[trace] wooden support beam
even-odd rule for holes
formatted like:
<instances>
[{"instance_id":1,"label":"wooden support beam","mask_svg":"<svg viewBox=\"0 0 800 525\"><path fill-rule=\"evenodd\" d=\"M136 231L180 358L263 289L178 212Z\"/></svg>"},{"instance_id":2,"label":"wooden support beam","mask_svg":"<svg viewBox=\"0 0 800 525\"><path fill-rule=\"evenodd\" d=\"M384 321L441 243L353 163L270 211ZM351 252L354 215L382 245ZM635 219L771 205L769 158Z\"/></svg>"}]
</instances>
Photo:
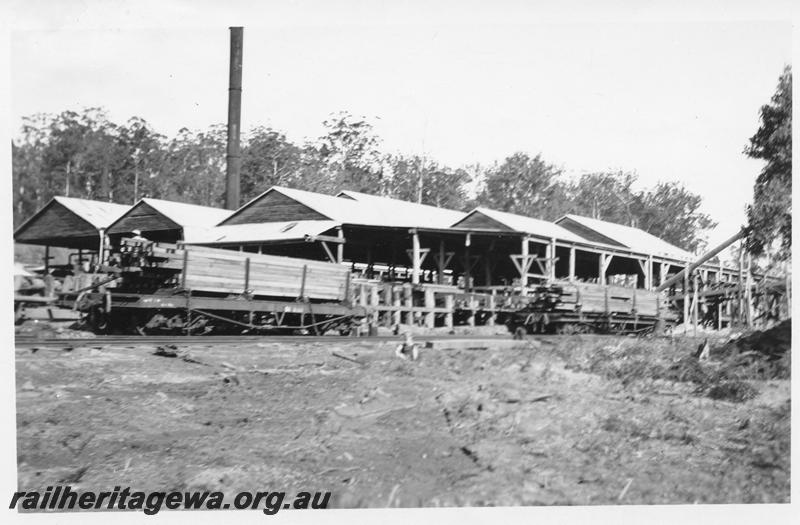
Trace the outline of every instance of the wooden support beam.
<instances>
[{"instance_id":1,"label":"wooden support beam","mask_svg":"<svg viewBox=\"0 0 800 525\"><path fill-rule=\"evenodd\" d=\"M420 248L419 252L420 258L420 268L424 262L430 252L430 248ZM413 256L414 252L412 248L406 251L408 256L413 265Z\"/></svg>"},{"instance_id":2,"label":"wooden support beam","mask_svg":"<svg viewBox=\"0 0 800 525\"><path fill-rule=\"evenodd\" d=\"M467 322L468 326L473 327L476 325L476 318L477 302L474 296L470 294L468 301L468 310L469 312Z\"/></svg>"},{"instance_id":3,"label":"wooden support beam","mask_svg":"<svg viewBox=\"0 0 800 525\"><path fill-rule=\"evenodd\" d=\"M569 269L568 278L570 282L574 282L576 277L575 273L576 265L576 249L573 245L571 248L570 246L569 265Z\"/></svg>"},{"instance_id":4,"label":"wooden support beam","mask_svg":"<svg viewBox=\"0 0 800 525\"><path fill-rule=\"evenodd\" d=\"M337 253L336 262L340 264L343 262L344 248L344 237L343 230L340 226L337 230L337 237L339 241L337 245Z\"/></svg>"},{"instance_id":5,"label":"wooden support beam","mask_svg":"<svg viewBox=\"0 0 800 525\"><path fill-rule=\"evenodd\" d=\"M556 277L556 264L557 260L556 253L556 242L555 238L551 238L549 243L546 248L547 266L548 271L546 273L548 281L554 281Z\"/></svg>"},{"instance_id":6,"label":"wooden support beam","mask_svg":"<svg viewBox=\"0 0 800 525\"><path fill-rule=\"evenodd\" d=\"M97 266L105 264L105 241L106 237L104 228L99 228L99 244Z\"/></svg>"},{"instance_id":7,"label":"wooden support beam","mask_svg":"<svg viewBox=\"0 0 800 525\"><path fill-rule=\"evenodd\" d=\"M370 304L372 308L371 319L371 325L377 327L379 323L379 312L377 308L380 304L379 297L379 290L378 285L372 285L370 288Z\"/></svg>"},{"instance_id":8,"label":"wooden support beam","mask_svg":"<svg viewBox=\"0 0 800 525\"><path fill-rule=\"evenodd\" d=\"M753 306L752 289L751 285L752 281L751 267L752 263L752 259L749 251L746 255L746 260L747 268L745 278L745 311L747 327L752 329L753 325Z\"/></svg>"},{"instance_id":9,"label":"wooden support beam","mask_svg":"<svg viewBox=\"0 0 800 525\"><path fill-rule=\"evenodd\" d=\"M310 235L306 234L304 237L304 242L320 242L337 243L342 244L347 243L343 236L339 236L338 234L341 230L341 228L337 228L337 236L319 235Z\"/></svg>"},{"instance_id":10,"label":"wooden support beam","mask_svg":"<svg viewBox=\"0 0 800 525\"><path fill-rule=\"evenodd\" d=\"M445 307L447 311L444 318L445 326L452 329L453 327L454 300L454 296L451 294L447 294L445 297Z\"/></svg>"},{"instance_id":11,"label":"wooden support beam","mask_svg":"<svg viewBox=\"0 0 800 525\"><path fill-rule=\"evenodd\" d=\"M250 289L249 285L250 281L250 259L249 257L244 260L244 285L243 294L248 294Z\"/></svg>"},{"instance_id":12,"label":"wooden support beam","mask_svg":"<svg viewBox=\"0 0 800 525\"><path fill-rule=\"evenodd\" d=\"M403 288L399 286L393 286L392 289L392 303L395 308L394 312L392 313L393 323L396 326L401 324L401 314L402 294Z\"/></svg>"},{"instance_id":13,"label":"wooden support beam","mask_svg":"<svg viewBox=\"0 0 800 525\"><path fill-rule=\"evenodd\" d=\"M425 315L425 326L428 328L434 328L435 324L435 315L432 309L435 308L435 299L434 290L427 287L424 291L424 296L425 308L430 309Z\"/></svg>"},{"instance_id":14,"label":"wooden support beam","mask_svg":"<svg viewBox=\"0 0 800 525\"><path fill-rule=\"evenodd\" d=\"M614 255L606 253L601 253L599 258L598 271L598 282L602 285L606 285L606 273Z\"/></svg>"},{"instance_id":15,"label":"wooden support beam","mask_svg":"<svg viewBox=\"0 0 800 525\"><path fill-rule=\"evenodd\" d=\"M406 309L406 314L405 318L406 324L411 325L415 324L414 321L414 313L411 309L413 308L413 291L411 286L406 283L403 287L404 305Z\"/></svg>"},{"instance_id":16,"label":"wooden support beam","mask_svg":"<svg viewBox=\"0 0 800 525\"><path fill-rule=\"evenodd\" d=\"M412 283L417 285L420 281L421 259L420 248L420 244L418 231L414 230L412 234Z\"/></svg>"},{"instance_id":17,"label":"wooden support beam","mask_svg":"<svg viewBox=\"0 0 800 525\"><path fill-rule=\"evenodd\" d=\"M549 276L549 259L546 255L545 257L530 257L532 261L536 263L541 275Z\"/></svg>"},{"instance_id":18,"label":"wooden support beam","mask_svg":"<svg viewBox=\"0 0 800 525\"><path fill-rule=\"evenodd\" d=\"M445 245L442 239L439 244L439 249L438 253L435 258L437 269L438 274L437 279L438 284L444 284L444 273L451 260L455 253L454 251L446 252L445 249Z\"/></svg>"},{"instance_id":19,"label":"wooden support beam","mask_svg":"<svg viewBox=\"0 0 800 525\"><path fill-rule=\"evenodd\" d=\"M484 255L483 259L484 261L484 286L492 286L492 276L494 271L495 265L495 260L494 255L495 247L496 243L494 239L490 243L488 249Z\"/></svg>"},{"instance_id":20,"label":"wooden support beam","mask_svg":"<svg viewBox=\"0 0 800 525\"><path fill-rule=\"evenodd\" d=\"M689 319L689 273L683 273L683 293L684 297L683 304L683 316L684 334L686 334L688 329Z\"/></svg>"},{"instance_id":21,"label":"wooden support beam","mask_svg":"<svg viewBox=\"0 0 800 525\"><path fill-rule=\"evenodd\" d=\"M516 268L520 271L521 285L526 288L528 284L528 273L530 268L529 253L529 249L530 237L524 237L521 241L521 254L520 265ZM520 269L524 267L524 271ZM513 262L513 256L512 259Z\"/></svg>"},{"instance_id":22,"label":"wooden support beam","mask_svg":"<svg viewBox=\"0 0 800 525\"><path fill-rule=\"evenodd\" d=\"M670 266L670 264L665 262L661 262L659 269L659 290L661 285L666 281Z\"/></svg>"},{"instance_id":23,"label":"wooden support beam","mask_svg":"<svg viewBox=\"0 0 800 525\"><path fill-rule=\"evenodd\" d=\"M508 255L512 262L519 273L521 278L524 281L529 273L531 266L533 262L533 258L526 254L519 255L515 254Z\"/></svg>"},{"instance_id":24,"label":"wooden support beam","mask_svg":"<svg viewBox=\"0 0 800 525\"><path fill-rule=\"evenodd\" d=\"M333 253L330 249L327 243L327 241L321 241L320 244L322 246L326 253L329 258L330 262L336 263L338 261L337 260Z\"/></svg>"},{"instance_id":25,"label":"wooden support beam","mask_svg":"<svg viewBox=\"0 0 800 525\"><path fill-rule=\"evenodd\" d=\"M708 252L693 263L689 264L682 272L680 272L665 282L660 284L657 290L660 291L667 288L682 278L684 273L691 273L696 268L709 260L726 248L744 236L744 230L742 230L725 241L714 249Z\"/></svg>"},{"instance_id":26,"label":"wooden support beam","mask_svg":"<svg viewBox=\"0 0 800 525\"><path fill-rule=\"evenodd\" d=\"M472 271L480 260L480 256L474 255L469 255L469 247L467 247L465 254L462 258L462 264L464 268L465 272L465 289L468 291L472 289L471 283L472 279Z\"/></svg>"}]
</instances>

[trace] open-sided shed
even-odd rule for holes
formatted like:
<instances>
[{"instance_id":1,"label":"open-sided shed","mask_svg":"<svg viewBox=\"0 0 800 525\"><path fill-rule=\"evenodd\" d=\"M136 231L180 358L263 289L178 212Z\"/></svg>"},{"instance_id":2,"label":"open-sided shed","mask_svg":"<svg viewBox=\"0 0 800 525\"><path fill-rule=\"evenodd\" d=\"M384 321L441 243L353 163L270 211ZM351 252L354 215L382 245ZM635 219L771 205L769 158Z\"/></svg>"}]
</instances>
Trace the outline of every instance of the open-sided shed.
<instances>
[{"instance_id":1,"label":"open-sided shed","mask_svg":"<svg viewBox=\"0 0 800 525\"><path fill-rule=\"evenodd\" d=\"M268 249L270 253L329 259L339 262L346 260L365 264L408 265L410 261L406 251L411 248L411 230L420 227L445 229L463 216L462 212L351 191L344 191L335 196L306 191L274 186L240 208L208 234L211 238L220 233L218 240L203 241L205 245L231 247L233 239L239 238L242 249L252 251ZM307 242L305 246L297 245L300 240ZM289 231L282 230L291 227Z\"/></svg>"},{"instance_id":2,"label":"open-sided shed","mask_svg":"<svg viewBox=\"0 0 800 525\"><path fill-rule=\"evenodd\" d=\"M454 228L480 228L499 231L512 231L520 234L522 243L518 251L507 251L522 279L526 283L533 279L551 280L555 279L584 280L607 284L609 275L638 276L638 285L645 288L651 288L665 279L667 274L683 268L692 255L644 232L632 228L620 227L635 230L627 236L640 242L624 242L613 228L589 228L584 224L563 218L554 223L510 213L483 208L476 208L461 221L455 224Z\"/></svg>"},{"instance_id":3,"label":"open-sided shed","mask_svg":"<svg viewBox=\"0 0 800 525\"><path fill-rule=\"evenodd\" d=\"M229 216L233 212L224 209L150 198L143 198L109 226L107 233L113 240L139 229L148 240L174 243L180 241L189 242L197 238L202 238L207 235L207 231Z\"/></svg>"},{"instance_id":4,"label":"open-sided shed","mask_svg":"<svg viewBox=\"0 0 800 525\"><path fill-rule=\"evenodd\" d=\"M129 210L131 206L85 199L56 196L30 218L17 228L14 234L14 240L19 243L57 247L72 249L98 250L103 232L113 222Z\"/></svg>"}]
</instances>

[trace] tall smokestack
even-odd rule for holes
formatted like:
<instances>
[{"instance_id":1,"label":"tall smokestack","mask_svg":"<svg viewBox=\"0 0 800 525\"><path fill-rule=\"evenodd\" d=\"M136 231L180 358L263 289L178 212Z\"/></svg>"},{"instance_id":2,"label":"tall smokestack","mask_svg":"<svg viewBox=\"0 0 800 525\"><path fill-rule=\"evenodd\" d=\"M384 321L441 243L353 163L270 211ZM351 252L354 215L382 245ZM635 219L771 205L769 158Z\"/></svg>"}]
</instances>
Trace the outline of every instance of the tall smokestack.
<instances>
[{"instance_id":1,"label":"tall smokestack","mask_svg":"<svg viewBox=\"0 0 800 525\"><path fill-rule=\"evenodd\" d=\"M241 163L240 140L241 113L242 73L243 49L243 27L230 27L230 69L227 138L226 173L226 208L232 210L237 209L240 205L240 179Z\"/></svg>"}]
</instances>

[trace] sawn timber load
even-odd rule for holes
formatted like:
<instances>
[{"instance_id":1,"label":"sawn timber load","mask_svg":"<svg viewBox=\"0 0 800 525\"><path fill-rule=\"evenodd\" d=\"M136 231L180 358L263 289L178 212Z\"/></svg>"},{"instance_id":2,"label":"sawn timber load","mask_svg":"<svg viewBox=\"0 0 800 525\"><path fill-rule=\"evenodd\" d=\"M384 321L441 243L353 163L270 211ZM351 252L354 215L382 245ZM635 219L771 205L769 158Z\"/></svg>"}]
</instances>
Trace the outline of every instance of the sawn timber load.
<instances>
[{"instance_id":1,"label":"sawn timber load","mask_svg":"<svg viewBox=\"0 0 800 525\"><path fill-rule=\"evenodd\" d=\"M518 336L527 333L579 333L583 332L616 333L638 333L654 330L659 322L667 326L676 318L668 308L660 293L641 289L576 282L557 282L536 288L533 298L528 305L511 316L506 323L510 330Z\"/></svg>"}]
</instances>

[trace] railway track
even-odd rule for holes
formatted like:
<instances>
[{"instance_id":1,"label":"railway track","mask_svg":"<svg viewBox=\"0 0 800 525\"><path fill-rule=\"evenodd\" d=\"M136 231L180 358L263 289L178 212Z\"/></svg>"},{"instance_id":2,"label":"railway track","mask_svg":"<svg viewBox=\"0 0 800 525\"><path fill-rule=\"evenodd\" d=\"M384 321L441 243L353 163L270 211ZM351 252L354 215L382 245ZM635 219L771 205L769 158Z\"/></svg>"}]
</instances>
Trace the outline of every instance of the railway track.
<instances>
[{"instance_id":1,"label":"railway track","mask_svg":"<svg viewBox=\"0 0 800 525\"><path fill-rule=\"evenodd\" d=\"M291 343L313 343L384 342L401 341L403 336L371 336L367 337L317 336L264 335L252 336L233 335L207 336L156 335L152 336L124 335L113 335L88 338L39 338L27 336L16 336L15 341L15 347L26 347L132 346L175 345L239 345L243 344L284 342ZM419 342L430 341L463 340L480 341L507 340L511 339L511 334L494 336L440 335L416 336ZM543 339L557 336L544 336Z\"/></svg>"}]
</instances>

